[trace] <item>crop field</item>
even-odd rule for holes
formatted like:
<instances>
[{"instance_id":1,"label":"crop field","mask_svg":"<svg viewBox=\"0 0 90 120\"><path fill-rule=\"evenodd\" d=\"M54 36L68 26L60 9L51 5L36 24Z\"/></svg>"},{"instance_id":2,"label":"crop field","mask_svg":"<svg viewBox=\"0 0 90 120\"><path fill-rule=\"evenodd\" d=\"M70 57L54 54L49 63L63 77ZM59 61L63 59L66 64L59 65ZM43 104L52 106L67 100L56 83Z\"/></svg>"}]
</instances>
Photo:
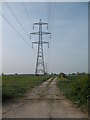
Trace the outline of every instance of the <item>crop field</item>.
<instances>
[{"instance_id":1,"label":"crop field","mask_svg":"<svg viewBox=\"0 0 90 120\"><path fill-rule=\"evenodd\" d=\"M88 75L77 75L73 76L69 75L66 80L62 80L61 78L61 80L59 79L57 84L60 89L61 90L63 94L65 94L66 97L70 100L77 105L83 109L81 110L87 110L88 108Z\"/></svg>"},{"instance_id":2,"label":"crop field","mask_svg":"<svg viewBox=\"0 0 90 120\"><path fill-rule=\"evenodd\" d=\"M36 86L41 84L43 82L49 79L51 77L49 76L36 76L22 75L13 75L9 76L11 75L7 76L9 75L5 75L3 76L2 77L2 97L3 101L7 101L6 100L15 98L23 96L25 92L26 92Z\"/></svg>"}]
</instances>

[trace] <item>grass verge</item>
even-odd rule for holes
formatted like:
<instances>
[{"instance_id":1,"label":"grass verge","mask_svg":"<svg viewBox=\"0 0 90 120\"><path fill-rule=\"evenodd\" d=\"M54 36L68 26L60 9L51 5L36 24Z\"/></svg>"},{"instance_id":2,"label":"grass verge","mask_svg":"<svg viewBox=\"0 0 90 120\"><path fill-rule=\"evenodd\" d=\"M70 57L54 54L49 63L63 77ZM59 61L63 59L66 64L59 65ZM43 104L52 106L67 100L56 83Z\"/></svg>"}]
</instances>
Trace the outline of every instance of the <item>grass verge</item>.
<instances>
[{"instance_id":1,"label":"grass verge","mask_svg":"<svg viewBox=\"0 0 90 120\"><path fill-rule=\"evenodd\" d=\"M24 96L24 92L25 93L29 90L36 86L41 84L43 82L49 79L51 77L49 76L34 76L20 75L14 75L16 76L12 75L10 76L2 76L2 98L4 103L6 100L15 98L19 97Z\"/></svg>"},{"instance_id":2,"label":"grass verge","mask_svg":"<svg viewBox=\"0 0 90 120\"><path fill-rule=\"evenodd\" d=\"M58 80L58 83L57 84L61 91L64 93L66 97L74 103L78 105L77 106L82 108L82 110L87 111L88 109L88 75L77 75L75 76L67 76L67 80Z\"/></svg>"}]
</instances>

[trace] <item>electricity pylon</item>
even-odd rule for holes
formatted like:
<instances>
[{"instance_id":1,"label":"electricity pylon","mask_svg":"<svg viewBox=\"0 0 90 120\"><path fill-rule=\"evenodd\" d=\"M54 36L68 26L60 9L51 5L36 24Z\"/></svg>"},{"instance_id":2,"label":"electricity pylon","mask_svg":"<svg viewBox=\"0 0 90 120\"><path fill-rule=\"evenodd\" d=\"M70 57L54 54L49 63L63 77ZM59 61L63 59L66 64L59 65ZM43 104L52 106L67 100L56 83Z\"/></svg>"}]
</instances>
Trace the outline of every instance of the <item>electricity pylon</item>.
<instances>
[{"instance_id":1,"label":"electricity pylon","mask_svg":"<svg viewBox=\"0 0 90 120\"><path fill-rule=\"evenodd\" d=\"M42 36L45 35L49 34L51 39L51 33L47 32L43 32L42 29L42 25L47 25L47 30L48 28L48 23L45 23L41 21L41 18L39 22L40 23L35 23L33 24L33 28L34 30L34 26L37 25L39 26L39 32L36 32L30 33L30 37L31 39L31 34L36 35L40 36L39 37L39 40L34 42L32 42L32 46L33 48L33 44L38 44L38 48L37 57L36 67L35 74L37 75L41 74L45 74L45 68L44 61L43 48L43 44L48 44L48 49L49 47L49 42L45 41L42 40Z\"/></svg>"}]
</instances>

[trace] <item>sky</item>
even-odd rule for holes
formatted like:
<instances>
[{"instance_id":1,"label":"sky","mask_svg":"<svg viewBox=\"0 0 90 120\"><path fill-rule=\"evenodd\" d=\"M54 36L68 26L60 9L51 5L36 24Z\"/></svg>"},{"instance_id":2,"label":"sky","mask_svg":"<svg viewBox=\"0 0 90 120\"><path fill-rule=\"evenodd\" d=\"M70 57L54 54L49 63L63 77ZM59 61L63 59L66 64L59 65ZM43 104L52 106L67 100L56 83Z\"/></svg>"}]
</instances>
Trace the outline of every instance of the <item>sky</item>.
<instances>
[{"instance_id":1,"label":"sky","mask_svg":"<svg viewBox=\"0 0 90 120\"><path fill-rule=\"evenodd\" d=\"M12 3L8 2L8 4L4 3L2 5L2 13L4 17L2 17L2 40L3 38L2 45L2 72L10 74L11 73L33 73L35 72L37 53L37 45L34 45L33 49L32 47L32 42L38 40L38 36L32 36L31 40L30 37L30 33L38 31L38 27L35 27L34 31L33 29L33 24L34 22L38 22L41 18L43 22L47 22L49 26L48 25L49 29L47 30L45 26L43 26L43 31L46 31L51 32L52 36L51 40L48 36L43 37L43 41L48 41L50 46L48 49L47 45L44 45L44 51L45 67L47 72L50 73L58 73L62 72L66 73L81 72L88 72L88 3L86 2L64 2L66 3L60 2L49 3L45 2L26 2L22 3L22 2L17 3L19 2ZM21 37L22 35L25 40L25 42ZM20 27L23 26L24 30ZM17 22L19 20L20 24ZM14 28L11 27L12 24ZM14 15L12 13L13 11ZM17 18L18 20L15 19Z\"/></svg>"}]
</instances>

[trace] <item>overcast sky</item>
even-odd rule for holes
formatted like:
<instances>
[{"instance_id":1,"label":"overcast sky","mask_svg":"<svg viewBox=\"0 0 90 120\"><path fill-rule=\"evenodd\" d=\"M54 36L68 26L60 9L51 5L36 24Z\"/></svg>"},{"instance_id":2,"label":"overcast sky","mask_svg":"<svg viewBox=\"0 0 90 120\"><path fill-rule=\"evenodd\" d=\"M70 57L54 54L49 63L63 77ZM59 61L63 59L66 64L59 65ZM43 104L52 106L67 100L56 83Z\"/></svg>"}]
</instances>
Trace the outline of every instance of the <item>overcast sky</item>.
<instances>
[{"instance_id":1,"label":"overcast sky","mask_svg":"<svg viewBox=\"0 0 90 120\"><path fill-rule=\"evenodd\" d=\"M33 35L31 40L29 37L29 33L31 32L38 31L38 27L35 27L34 31L33 29L33 22L39 22L39 19L42 19L43 22L47 22L49 23L49 27L48 31L44 25L43 30L43 31L47 31L52 33L52 39L49 39L49 36L43 38L44 41L49 41L50 45L50 46L49 50L45 44L44 51L45 64L47 72L51 73L53 72L58 73L62 72L66 73L79 72L88 72L88 4L87 2L81 3L69 3L71 2L65 3L41 3L37 2L33 3L27 2L29 3L23 3L19 2L21 3L8 3L8 5L4 2L2 8L2 12L5 17L2 21L2 26L3 46L2 44L3 50L3 55L2 53L3 61L3 70L1 70L5 73L34 73L35 71L36 64L37 50L37 44L36 46L35 44L33 49L31 48L32 42L33 41L37 41L38 37L34 36ZM9 23L13 25L14 27L23 37L30 45L29 47L26 43L17 33L7 22L6 19L10 22ZM20 22L21 23L19 24L15 18L12 14L10 10L12 10L15 15ZM21 27L19 26L21 24L25 31L23 31ZM27 34L25 32L26 30Z\"/></svg>"}]
</instances>

